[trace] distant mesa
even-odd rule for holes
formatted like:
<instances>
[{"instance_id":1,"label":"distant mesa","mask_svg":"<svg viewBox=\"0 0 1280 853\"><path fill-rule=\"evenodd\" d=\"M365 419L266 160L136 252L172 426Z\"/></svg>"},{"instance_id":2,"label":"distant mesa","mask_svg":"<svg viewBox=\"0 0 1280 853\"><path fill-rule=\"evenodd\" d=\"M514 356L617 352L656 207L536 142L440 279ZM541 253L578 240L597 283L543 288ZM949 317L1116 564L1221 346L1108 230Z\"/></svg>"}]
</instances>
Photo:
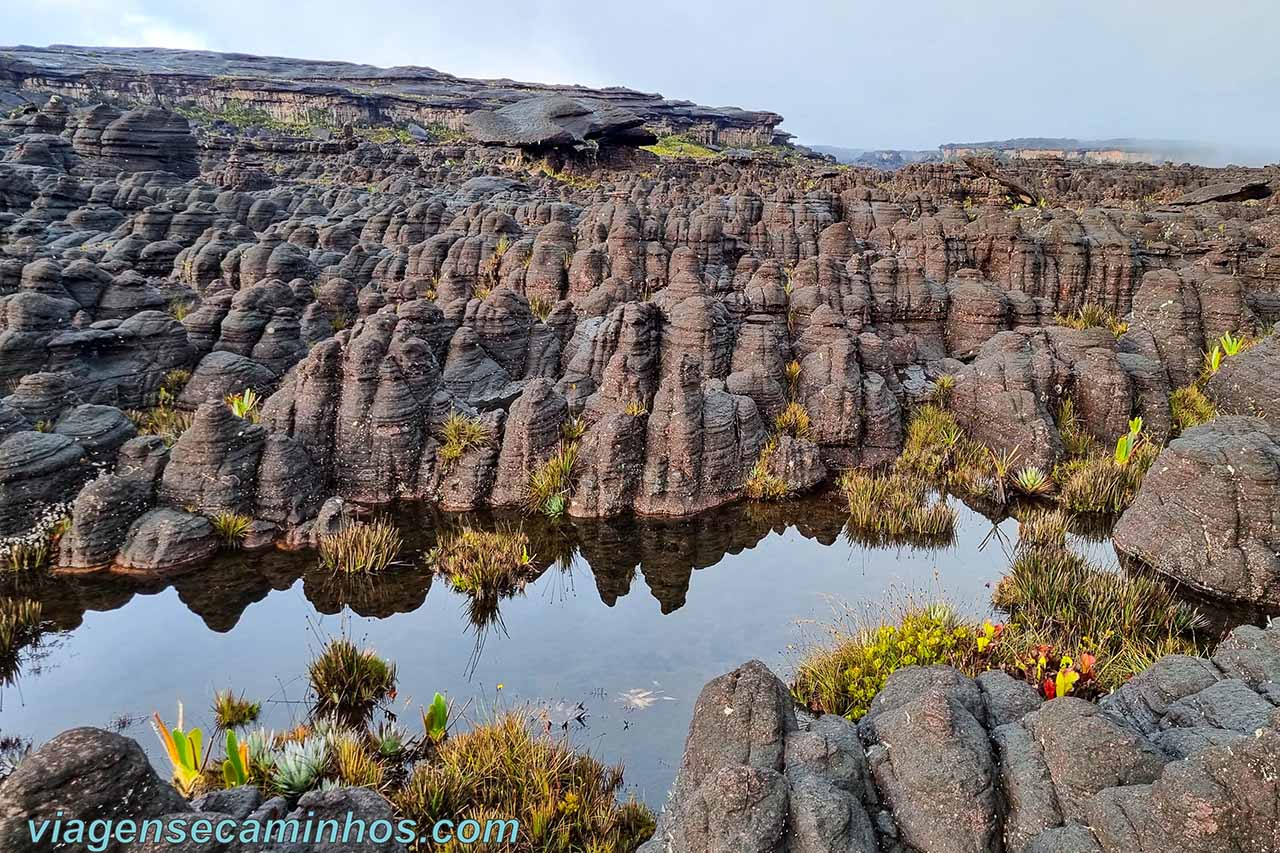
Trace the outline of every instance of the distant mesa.
<instances>
[{"instance_id":1,"label":"distant mesa","mask_svg":"<svg viewBox=\"0 0 1280 853\"><path fill-rule=\"evenodd\" d=\"M841 163L887 170L895 170L914 163L962 161L968 158L979 158L1010 162L1029 160L1053 160L1091 164L1125 163L1153 164L1190 162L1205 165L1223 165L1234 162L1250 165L1263 165L1275 156L1259 150L1225 150L1217 146L1186 141L1131 138L1092 140L1028 137L1002 140L944 143L936 149L861 149L832 146L813 146L814 150L833 156Z\"/></svg>"},{"instance_id":2,"label":"distant mesa","mask_svg":"<svg viewBox=\"0 0 1280 853\"><path fill-rule=\"evenodd\" d=\"M470 135L487 144L541 147L578 144L596 140L643 146L663 135L685 134L700 142L725 148L767 146L790 138L776 129L783 119L778 113L726 107L709 107L621 87L600 88L461 78L426 67L408 66L386 68L350 63L171 49L25 45L0 48L0 101L8 108L20 105L23 91L56 94L70 99L159 106L239 123L323 133L346 126L393 126L419 137L424 130L441 139Z\"/></svg>"}]
</instances>

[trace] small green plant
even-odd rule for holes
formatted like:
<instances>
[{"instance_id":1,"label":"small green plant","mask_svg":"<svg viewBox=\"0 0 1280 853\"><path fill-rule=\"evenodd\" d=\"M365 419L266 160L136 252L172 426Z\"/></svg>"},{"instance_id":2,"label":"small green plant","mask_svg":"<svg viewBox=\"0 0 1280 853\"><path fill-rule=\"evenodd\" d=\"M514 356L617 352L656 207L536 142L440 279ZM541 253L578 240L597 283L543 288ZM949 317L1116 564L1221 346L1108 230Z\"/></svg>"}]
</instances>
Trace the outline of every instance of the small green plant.
<instances>
[{"instance_id":1,"label":"small green plant","mask_svg":"<svg viewBox=\"0 0 1280 853\"><path fill-rule=\"evenodd\" d=\"M424 730L429 740L434 744L438 744L444 740L448 731L449 708L444 696L437 691L431 705L423 711L423 720Z\"/></svg>"},{"instance_id":2,"label":"small green plant","mask_svg":"<svg viewBox=\"0 0 1280 853\"><path fill-rule=\"evenodd\" d=\"M1110 330L1115 337L1119 337L1127 331L1128 324L1120 320L1111 312L1097 304L1089 303L1082 306L1079 310L1065 314L1055 314L1053 320L1055 324L1081 330L1092 328L1104 328Z\"/></svg>"},{"instance_id":3,"label":"small green plant","mask_svg":"<svg viewBox=\"0 0 1280 853\"><path fill-rule=\"evenodd\" d=\"M983 630L963 622L951 608L941 602L923 605L907 602L894 612L877 616L870 613L850 616L832 627L829 643L811 650L798 664L791 691L796 702L815 713L834 713L855 721L865 715L873 699L893 672L904 667L946 664L974 673L983 655L978 650L980 637L985 638L984 651L988 650L995 631L988 637Z\"/></svg>"},{"instance_id":4,"label":"small green plant","mask_svg":"<svg viewBox=\"0 0 1280 853\"><path fill-rule=\"evenodd\" d=\"M1213 349L1205 353L1204 360L1204 375L1211 376L1217 373L1221 366L1223 357L1223 351L1221 345L1215 345Z\"/></svg>"},{"instance_id":5,"label":"small green plant","mask_svg":"<svg viewBox=\"0 0 1280 853\"><path fill-rule=\"evenodd\" d=\"M400 551L402 540L397 526L386 520L380 519L370 522L357 521L349 524L334 533L320 535L319 541L319 555L321 564L332 572L347 574L375 574L383 571L391 565Z\"/></svg>"},{"instance_id":6,"label":"small green plant","mask_svg":"<svg viewBox=\"0 0 1280 853\"><path fill-rule=\"evenodd\" d=\"M810 415L802 404L792 401L775 419L775 427L779 433L788 434L798 438L809 438L811 431Z\"/></svg>"},{"instance_id":7,"label":"small green plant","mask_svg":"<svg viewBox=\"0 0 1280 853\"><path fill-rule=\"evenodd\" d=\"M252 525L252 518L247 515L227 510L223 510L218 512L210 519L216 533L226 547L233 548L239 548L249 532Z\"/></svg>"},{"instance_id":8,"label":"small green plant","mask_svg":"<svg viewBox=\"0 0 1280 853\"><path fill-rule=\"evenodd\" d=\"M648 408L642 400L632 400L627 403L625 410L625 414L632 417L640 417L648 414Z\"/></svg>"},{"instance_id":9,"label":"small green plant","mask_svg":"<svg viewBox=\"0 0 1280 853\"><path fill-rule=\"evenodd\" d=\"M160 437L166 445L171 447L190 426L194 417L193 413L171 408L166 405L159 405L150 409L136 410L128 410L124 413L134 424L140 435L155 435Z\"/></svg>"},{"instance_id":10,"label":"small green plant","mask_svg":"<svg viewBox=\"0 0 1280 853\"><path fill-rule=\"evenodd\" d=\"M956 384L956 378L951 374L942 374L935 380L933 389L931 393L931 398L933 402L940 406L945 407L949 401Z\"/></svg>"},{"instance_id":11,"label":"small green plant","mask_svg":"<svg viewBox=\"0 0 1280 853\"><path fill-rule=\"evenodd\" d=\"M247 726L257 721L261 710L261 704L247 700L242 693L237 695L230 689L215 692L213 703L213 711L217 728L221 730L230 730Z\"/></svg>"},{"instance_id":12,"label":"small green plant","mask_svg":"<svg viewBox=\"0 0 1280 853\"><path fill-rule=\"evenodd\" d=\"M365 724L377 706L394 697L396 678L396 666L377 656L372 650L360 650L348 638L332 638L320 653L309 665L308 672L310 685L315 697L313 705L316 716L321 718L330 717L344 724L356 726Z\"/></svg>"},{"instance_id":13,"label":"small green plant","mask_svg":"<svg viewBox=\"0 0 1280 853\"><path fill-rule=\"evenodd\" d=\"M1240 353L1245 347L1245 339L1242 337L1235 337L1229 331L1220 338L1219 344L1223 352L1227 356L1234 356Z\"/></svg>"},{"instance_id":14,"label":"small green plant","mask_svg":"<svg viewBox=\"0 0 1280 853\"><path fill-rule=\"evenodd\" d=\"M788 394L788 400L795 401L798 397L801 368L799 361L793 359L785 365L784 371L787 382Z\"/></svg>"},{"instance_id":15,"label":"small green plant","mask_svg":"<svg viewBox=\"0 0 1280 853\"><path fill-rule=\"evenodd\" d=\"M328 742L322 737L311 737L301 741L289 741L274 758L271 780L276 790L288 797L299 797L317 785L329 764Z\"/></svg>"},{"instance_id":16,"label":"small green plant","mask_svg":"<svg viewBox=\"0 0 1280 853\"><path fill-rule=\"evenodd\" d=\"M259 394L250 388L246 388L239 394L230 394L224 399L234 416L257 423L259 419L258 407L260 402Z\"/></svg>"},{"instance_id":17,"label":"small green plant","mask_svg":"<svg viewBox=\"0 0 1280 853\"><path fill-rule=\"evenodd\" d=\"M1031 657L1035 647L1058 648L1078 659L1084 651L1096 655L1104 664L1097 677L1102 690L1116 687L1136 671L1125 666L1135 650L1169 647L1170 641L1184 654L1198 655L1203 649L1197 636L1207 625L1203 617L1156 579L1143 575L1127 575L1096 566L1084 557L1056 544L1020 548L1009 571L994 590L993 603L1020 626L1018 639L1010 638L1010 663ZM1041 685L1038 671L1028 679Z\"/></svg>"},{"instance_id":18,"label":"small green plant","mask_svg":"<svg viewBox=\"0 0 1280 853\"><path fill-rule=\"evenodd\" d=\"M168 303L168 312L176 321L181 322L187 318L195 306L195 303L184 299L176 299Z\"/></svg>"},{"instance_id":19,"label":"small green plant","mask_svg":"<svg viewBox=\"0 0 1280 853\"><path fill-rule=\"evenodd\" d=\"M1044 496L1053 490L1053 482L1047 474L1040 468L1036 466L1026 466L1019 470L1013 480L1015 486L1021 493L1030 497Z\"/></svg>"},{"instance_id":20,"label":"small green plant","mask_svg":"<svg viewBox=\"0 0 1280 853\"><path fill-rule=\"evenodd\" d=\"M438 452L438 457L443 463L450 464L457 461L470 449L487 445L491 439L489 429L479 418L465 415L456 411L451 411L444 422L442 429L443 442Z\"/></svg>"},{"instance_id":21,"label":"small green plant","mask_svg":"<svg viewBox=\"0 0 1280 853\"><path fill-rule=\"evenodd\" d=\"M330 764L337 783L345 787L358 787L376 790L382 787L386 778L386 769L375 754L371 751L368 738L354 732L340 731L329 737L329 747L331 755Z\"/></svg>"},{"instance_id":22,"label":"small green plant","mask_svg":"<svg viewBox=\"0 0 1280 853\"><path fill-rule=\"evenodd\" d=\"M173 768L173 784L182 795L189 798L199 789L208 759L208 752L203 749L203 736L200 729L185 730L183 707L179 702L177 725L171 730L166 726L158 713L153 714L152 725L162 743Z\"/></svg>"},{"instance_id":23,"label":"small green plant","mask_svg":"<svg viewBox=\"0 0 1280 853\"><path fill-rule=\"evenodd\" d=\"M1093 452L1095 445L1093 438L1080 420L1075 410L1073 399L1066 398L1059 407L1056 424L1063 441L1064 447L1068 456L1074 458L1085 458Z\"/></svg>"},{"instance_id":24,"label":"small green plant","mask_svg":"<svg viewBox=\"0 0 1280 853\"><path fill-rule=\"evenodd\" d=\"M229 728L226 733L225 758L222 764L222 776L225 787L232 788L248 784L249 778L249 745L239 742L234 731Z\"/></svg>"}]
</instances>

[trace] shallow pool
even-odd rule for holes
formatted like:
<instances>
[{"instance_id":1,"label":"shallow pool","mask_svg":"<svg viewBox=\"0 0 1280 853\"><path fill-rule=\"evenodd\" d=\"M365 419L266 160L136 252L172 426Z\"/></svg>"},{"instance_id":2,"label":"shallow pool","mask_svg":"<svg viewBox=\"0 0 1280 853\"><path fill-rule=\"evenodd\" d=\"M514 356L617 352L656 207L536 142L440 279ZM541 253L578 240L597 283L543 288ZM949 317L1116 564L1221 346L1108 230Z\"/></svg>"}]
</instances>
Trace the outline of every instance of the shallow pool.
<instances>
[{"instance_id":1,"label":"shallow pool","mask_svg":"<svg viewBox=\"0 0 1280 853\"><path fill-rule=\"evenodd\" d=\"M157 709L170 721L180 699L186 706L188 724L209 725L212 693L228 686L264 702L263 725L281 729L304 718L305 666L326 637L346 633L396 662L400 673L396 708L407 727L419 728L418 708L441 690L474 717L493 705L532 704L548 723L605 760L625 764L628 789L658 807L674 778L695 699L705 681L753 657L786 674L799 648L846 606L857 609L912 592L943 595L967 613L985 614L992 584L1008 566L1007 542L1016 536L1016 521L994 524L960 505L956 544L941 550L863 547L843 536L844 514L836 500L818 497L771 507L740 505L681 522L567 521L530 528L537 559L548 568L523 594L502 603L499 622L478 630L467 617L467 600L421 568L421 556L434 542L434 531L462 519L409 509L396 513L409 542L402 555L406 565L370 583L338 583L316 568L314 555L273 551L234 554L163 584L97 578L49 579L20 590L44 603L45 614L63 629L26 660L16 683L3 687L0 734L42 740L77 725L119 726L158 757L145 717Z\"/></svg>"}]
</instances>

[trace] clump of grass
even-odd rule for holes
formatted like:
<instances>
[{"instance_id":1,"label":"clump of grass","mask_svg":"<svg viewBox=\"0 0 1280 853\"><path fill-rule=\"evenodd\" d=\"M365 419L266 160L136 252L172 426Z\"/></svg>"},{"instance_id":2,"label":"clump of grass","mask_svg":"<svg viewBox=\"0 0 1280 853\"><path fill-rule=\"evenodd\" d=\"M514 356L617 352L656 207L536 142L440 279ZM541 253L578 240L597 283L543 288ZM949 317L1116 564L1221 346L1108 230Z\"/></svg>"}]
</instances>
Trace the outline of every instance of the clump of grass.
<instances>
[{"instance_id":1,"label":"clump of grass","mask_svg":"<svg viewBox=\"0 0 1280 853\"><path fill-rule=\"evenodd\" d=\"M377 790L383 787L386 779L386 768L374 752L369 738L361 733L350 731L339 731L329 738L330 764L333 773L338 783L345 787L357 787Z\"/></svg>"},{"instance_id":2,"label":"clump of grass","mask_svg":"<svg viewBox=\"0 0 1280 853\"><path fill-rule=\"evenodd\" d=\"M1214 420L1218 415L1217 409L1199 387L1193 384L1175 389L1170 397L1170 406L1172 418L1176 431L1180 433L1192 427Z\"/></svg>"},{"instance_id":3,"label":"clump of grass","mask_svg":"<svg viewBox=\"0 0 1280 853\"><path fill-rule=\"evenodd\" d=\"M427 555L427 563L435 571L446 576L455 590L479 599L493 601L513 594L523 587L533 572L533 557L529 550L529 538L521 528L486 530L465 526L455 532L442 534L436 545Z\"/></svg>"},{"instance_id":4,"label":"clump of grass","mask_svg":"<svg viewBox=\"0 0 1280 853\"><path fill-rule=\"evenodd\" d=\"M1055 314L1053 320L1055 324L1081 330L1091 328L1106 328L1116 337L1120 337L1129 328L1127 323L1119 319L1110 311L1096 304L1090 303L1084 305L1078 310L1064 314Z\"/></svg>"},{"instance_id":5,"label":"clump of grass","mask_svg":"<svg viewBox=\"0 0 1280 853\"><path fill-rule=\"evenodd\" d=\"M230 689L215 692L212 708L217 728L223 730L231 730L244 727L258 721L261 709L261 703L247 700L243 693L237 695Z\"/></svg>"},{"instance_id":6,"label":"clump of grass","mask_svg":"<svg viewBox=\"0 0 1280 853\"><path fill-rule=\"evenodd\" d=\"M348 574L373 574L385 570L398 555L402 542L400 534L395 525L386 520L379 519L371 522L353 522L335 533L321 535L319 542L319 552L321 564L332 572Z\"/></svg>"},{"instance_id":7,"label":"clump of grass","mask_svg":"<svg viewBox=\"0 0 1280 853\"><path fill-rule=\"evenodd\" d=\"M793 401L775 418L775 428L779 433L788 434L798 438L808 438L811 433L811 424L809 414L803 405Z\"/></svg>"},{"instance_id":8,"label":"clump of grass","mask_svg":"<svg viewBox=\"0 0 1280 853\"><path fill-rule=\"evenodd\" d=\"M438 452L439 459L446 464L456 462L470 449L487 445L491 438L489 429L479 418L465 415L453 410L447 417L442 428L443 441Z\"/></svg>"},{"instance_id":9,"label":"clump of grass","mask_svg":"<svg viewBox=\"0 0 1280 853\"><path fill-rule=\"evenodd\" d=\"M784 372L787 380L788 394L788 399L793 401L797 399L799 388L799 381L801 373L801 366L799 361L793 359L785 365Z\"/></svg>"},{"instance_id":10,"label":"clump of grass","mask_svg":"<svg viewBox=\"0 0 1280 853\"><path fill-rule=\"evenodd\" d=\"M965 439L963 433L953 415L937 404L926 404L916 409L909 420L902 452L896 464L902 471L935 481L942 479L953 464L957 450Z\"/></svg>"},{"instance_id":11,"label":"clump of grass","mask_svg":"<svg viewBox=\"0 0 1280 853\"><path fill-rule=\"evenodd\" d=\"M981 629L962 621L949 606L939 603L923 605L908 602L887 615L851 615L833 627L829 643L810 650L797 667L791 690L795 702L816 713L834 713L855 721L865 715L873 699L893 672L906 666L947 664L974 675L983 667L983 654L978 651Z\"/></svg>"},{"instance_id":12,"label":"clump of grass","mask_svg":"<svg viewBox=\"0 0 1280 853\"><path fill-rule=\"evenodd\" d=\"M902 542L929 546L950 544L954 536L955 514L945 500L927 501L931 490L925 479L898 471L876 474L860 470L849 470L840 477L839 486L847 501L850 515L847 531L856 540L875 545Z\"/></svg>"},{"instance_id":13,"label":"clump of grass","mask_svg":"<svg viewBox=\"0 0 1280 853\"><path fill-rule=\"evenodd\" d=\"M771 501L782 500L791 494L792 490L784 479L771 472L771 459L778 446L777 436L771 436L762 447L759 456L744 485L744 493L749 499Z\"/></svg>"},{"instance_id":14,"label":"clump of grass","mask_svg":"<svg viewBox=\"0 0 1280 853\"><path fill-rule=\"evenodd\" d=\"M1161 449L1153 443L1145 441L1137 444L1124 464L1118 463L1113 457L1096 455L1085 459L1071 459L1057 466L1054 477L1060 484L1058 499L1061 506L1073 512L1110 514L1122 512L1133 502L1144 476Z\"/></svg>"},{"instance_id":15,"label":"clump of grass","mask_svg":"<svg viewBox=\"0 0 1280 853\"><path fill-rule=\"evenodd\" d=\"M625 407L625 414L632 417L640 417L648 414L648 409L645 403L641 400L630 400Z\"/></svg>"},{"instance_id":16,"label":"clump of grass","mask_svg":"<svg viewBox=\"0 0 1280 853\"><path fill-rule=\"evenodd\" d=\"M500 848L521 853L548 850L613 851L629 853L652 835L655 821L647 808L636 802L619 803L616 798L624 780L621 766L607 767L588 754L576 751L567 741L532 733L533 719L522 711L509 711L443 742L431 760L419 763L403 787L391 795L398 814L427 826L444 818L455 821L496 819L519 820L519 841Z\"/></svg>"},{"instance_id":17,"label":"clump of grass","mask_svg":"<svg viewBox=\"0 0 1280 853\"><path fill-rule=\"evenodd\" d=\"M546 295L536 294L529 298L529 304L531 311L540 321L545 323L549 317L557 302Z\"/></svg>"},{"instance_id":18,"label":"clump of grass","mask_svg":"<svg viewBox=\"0 0 1280 853\"><path fill-rule=\"evenodd\" d=\"M931 392L931 401L938 406L945 407L948 403L956 384L956 378L951 374L942 374L935 380L933 388Z\"/></svg>"},{"instance_id":19,"label":"clump of grass","mask_svg":"<svg viewBox=\"0 0 1280 853\"><path fill-rule=\"evenodd\" d=\"M1056 424L1062 439L1068 457L1083 458L1088 456L1093 452L1095 445L1094 439L1081 422L1075 410L1073 399L1067 398L1061 405L1057 413Z\"/></svg>"},{"instance_id":20,"label":"clump of grass","mask_svg":"<svg viewBox=\"0 0 1280 853\"><path fill-rule=\"evenodd\" d=\"M1024 512L1019 520L1018 547L1048 546L1065 547L1067 534L1069 527L1069 519L1066 513L1058 509L1037 508Z\"/></svg>"},{"instance_id":21,"label":"clump of grass","mask_svg":"<svg viewBox=\"0 0 1280 853\"><path fill-rule=\"evenodd\" d=\"M578 441L566 439L560 443L556 451L531 473L528 484L528 495L526 499L526 509L532 513L541 513L553 517L563 514L572 491L578 452Z\"/></svg>"},{"instance_id":22,"label":"clump of grass","mask_svg":"<svg viewBox=\"0 0 1280 853\"><path fill-rule=\"evenodd\" d=\"M218 512L210 519L216 533L226 547L235 548L240 547L248 533L252 524L252 520L250 516L232 511L224 510Z\"/></svg>"},{"instance_id":23,"label":"clump of grass","mask_svg":"<svg viewBox=\"0 0 1280 853\"><path fill-rule=\"evenodd\" d=\"M171 408L165 404L147 409L135 410L128 410L124 413L134 424L140 435L155 435L160 437L166 445L171 447L190 426L194 418L194 413Z\"/></svg>"},{"instance_id":24,"label":"clump of grass","mask_svg":"<svg viewBox=\"0 0 1280 853\"><path fill-rule=\"evenodd\" d=\"M196 303L185 299L174 299L168 303L168 312L176 321L181 322L186 319L194 308Z\"/></svg>"},{"instance_id":25,"label":"clump of grass","mask_svg":"<svg viewBox=\"0 0 1280 853\"><path fill-rule=\"evenodd\" d=\"M314 695L313 711L315 718L331 718L347 725L360 726L366 724L375 708L393 697L396 683L396 666L377 656L371 649L360 650L348 639L340 637L330 640L308 667L309 682Z\"/></svg>"},{"instance_id":26,"label":"clump of grass","mask_svg":"<svg viewBox=\"0 0 1280 853\"><path fill-rule=\"evenodd\" d=\"M1124 663L1145 650L1177 648L1181 653L1195 655L1203 651L1195 635L1207 625L1203 617L1156 579L1142 575L1126 575L1100 568L1069 549L1056 545L1037 545L1019 549L1009 572L996 587L992 602L1018 624L1022 639L1007 646L1011 664L1035 644L1096 655L1100 662L1098 681L1103 690L1115 687L1135 672Z\"/></svg>"}]
</instances>

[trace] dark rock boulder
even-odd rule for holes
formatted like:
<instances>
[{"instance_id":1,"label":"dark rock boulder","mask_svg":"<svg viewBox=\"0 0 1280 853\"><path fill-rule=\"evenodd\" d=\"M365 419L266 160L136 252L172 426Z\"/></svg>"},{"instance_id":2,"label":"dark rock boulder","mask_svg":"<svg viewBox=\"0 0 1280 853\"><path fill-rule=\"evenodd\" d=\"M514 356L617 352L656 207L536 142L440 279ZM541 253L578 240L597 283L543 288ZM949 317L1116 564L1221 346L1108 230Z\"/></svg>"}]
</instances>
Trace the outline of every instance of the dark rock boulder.
<instances>
[{"instance_id":1,"label":"dark rock boulder","mask_svg":"<svg viewBox=\"0 0 1280 853\"><path fill-rule=\"evenodd\" d=\"M1280 427L1258 418L1225 415L1209 423L1188 430L1166 447L1147 474L1135 499L1114 528L1116 550L1191 588L1227 599L1272 604L1280 603L1280 530L1274 520L1275 507L1280 504Z\"/></svg>"},{"instance_id":2,"label":"dark rock boulder","mask_svg":"<svg viewBox=\"0 0 1280 853\"><path fill-rule=\"evenodd\" d=\"M219 541L211 523L206 517L168 508L157 508L147 512L131 525L125 536L125 540L117 559L118 569L125 572L145 574L164 573L182 569L208 559L218 551Z\"/></svg>"},{"instance_id":3,"label":"dark rock boulder","mask_svg":"<svg viewBox=\"0 0 1280 853\"><path fill-rule=\"evenodd\" d=\"M521 100L495 110L477 110L467 115L466 120L468 132L480 143L533 148L574 145L590 140L625 141L633 145L651 144L657 138L643 129L644 119L630 111L598 101L555 95L539 95Z\"/></svg>"},{"instance_id":4,"label":"dark rock boulder","mask_svg":"<svg viewBox=\"0 0 1280 853\"><path fill-rule=\"evenodd\" d=\"M173 788L156 775L139 744L127 737L92 728L78 728L60 734L31 754L0 786L0 848L13 853L30 853L50 849L48 841L33 842L27 820L39 818L88 821L130 818L138 821L191 810ZM113 853L122 849L117 843L108 850Z\"/></svg>"},{"instance_id":5,"label":"dark rock boulder","mask_svg":"<svg viewBox=\"0 0 1280 853\"><path fill-rule=\"evenodd\" d=\"M57 505L70 500L92 470L88 465L83 449L68 437L54 433L18 431L0 440L0 536L8 536L28 530L45 514Z\"/></svg>"},{"instance_id":6,"label":"dark rock boulder","mask_svg":"<svg viewBox=\"0 0 1280 853\"><path fill-rule=\"evenodd\" d=\"M1280 331L1276 331L1244 352L1224 359L1218 371L1211 376L1205 386L1206 394L1223 413L1258 416L1274 424L1280 424Z\"/></svg>"}]
</instances>

